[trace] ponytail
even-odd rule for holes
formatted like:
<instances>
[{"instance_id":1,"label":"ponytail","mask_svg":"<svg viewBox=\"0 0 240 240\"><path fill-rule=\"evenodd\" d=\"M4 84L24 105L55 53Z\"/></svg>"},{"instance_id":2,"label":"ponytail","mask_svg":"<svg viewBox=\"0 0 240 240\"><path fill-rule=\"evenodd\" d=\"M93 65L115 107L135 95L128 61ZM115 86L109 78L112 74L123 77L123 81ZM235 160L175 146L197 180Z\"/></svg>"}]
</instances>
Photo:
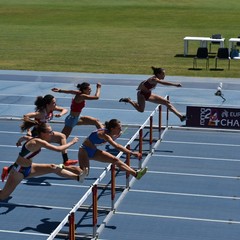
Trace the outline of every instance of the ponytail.
<instances>
[{"instance_id":1,"label":"ponytail","mask_svg":"<svg viewBox=\"0 0 240 240\"><path fill-rule=\"evenodd\" d=\"M20 128L22 132L34 126L38 126L38 122L35 120L33 120L27 117L24 117L23 122L20 126Z\"/></svg>"},{"instance_id":2,"label":"ponytail","mask_svg":"<svg viewBox=\"0 0 240 240\"><path fill-rule=\"evenodd\" d=\"M160 74L164 72L164 69L162 68L157 68L152 66L151 69L152 67L153 73L156 77L157 74Z\"/></svg>"},{"instance_id":3,"label":"ponytail","mask_svg":"<svg viewBox=\"0 0 240 240\"><path fill-rule=\"evenodd\" d=\"M47 130L48 124L39 122L35 120L33 120L27 117L24 117L23 122L20 126L20 128L22 132L30 128L35 127L36 130L38 135L42 132L46 132Z\"/></svg>"},{"instance_id":4,"label":"ponytail","mask_svg":"<svg viewBox=\"0 0 240 240\"><path fill-rule=\"evenodd\" d=\"M120 121L116 119L111 119L110 121L106 121L105 124L106 129L109 131L113 128L117 127L120 123Z\"/></svg>"},{"instance_id":5,"label":"ponytail","mask_svg":"<svg viewBox=\"0 0 240 240\"><path fill-rule=\"evenodd\" d=\"M45 107L46 109L46 105L51 103L51 102L54 97L53 95L49 94L45 95L44 97L40 96L37 97L34 103L36 106L35 110L38 111L40 111L44 109Z\"/></svg>"},{"instance_id":6,"label":"ponytail","mask_svg":"<svg viewBox=\"0 0 240 240\"><path fill-rule=\"evenodd\" d=\"M77 84L77 88L82 92L90 86L90 84L86 82L84 82L80 84Z\"/></svg>"}]
</instances>

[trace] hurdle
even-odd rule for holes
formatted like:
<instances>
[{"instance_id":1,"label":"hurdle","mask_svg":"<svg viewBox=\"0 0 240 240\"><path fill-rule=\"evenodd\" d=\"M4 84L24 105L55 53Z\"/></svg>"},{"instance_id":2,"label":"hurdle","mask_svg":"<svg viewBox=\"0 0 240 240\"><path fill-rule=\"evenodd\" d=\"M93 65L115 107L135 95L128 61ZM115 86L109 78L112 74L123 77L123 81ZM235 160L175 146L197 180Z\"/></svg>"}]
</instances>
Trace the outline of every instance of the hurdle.
<instances>
[{"instance_id":1,"label":"hurdle","mask_svg":"<svg viewBox=\"0 0 240 240\"><path fill-rule=\"evenodd\" d=\"M83 204L91 194L97 194L93 191L95 191L95 187L106 175L110 170L111 164L109 164L95 182L91 185L87 191L66 216L56 228L49 236L47 239L47 240L51 240L59 236L69 236L69 233L73 234L73 227L75 231L74 221L75 215L74 213L78 211ZM69 231L68 233L62 232L61 231L62 228L69 223ZM92 237L93 233L89 236ZM71 216L70 218L68 217ZM70 223L69 221L70 219ZM71 225L71 229L70 227Z\"/></svg>"},{"instance_id":2,"label":"hurdle","mask_svg":"<svg viewBox=\"0 0 240 240\"><path fill-rule=\"evenodd\" d=\"M105 227L108 220L114 213L116 208L116 189L121 189L127 192L135 180L134 178L131 178L131 181L128 173L126 173L126 182L124 186L116 185L116 172L115 165L109 164L98 178L89 188L79 201L71 210L67 215L57 227L50 235L46 240L51 240L55 238L55 237L66 236L71 240L75 240L76 238L93 239L98 238L100 231ZM131 144L137 140L137 144L139 152L143 154L143 143L146 139L144 139L143 132L145 128L149 129L149 136L147 140L149 143L148 155L152 155L153 133L153 129L157 129L158 133L158 141L161 137L162 125L162 106L158 105L150 115L146 121L142 124L136 132L127 143L125 146L126 148L131 149ZM84 210L92 210L92 233L87 233L83 235L76 233L76 229L75 220L77 211L81 211ZM98 189L110 189L111 193L111 205L109 208L108 206L102 207L98 206ZM108 213L106 219L97 229L98 219L98 215L99 211L104 211ZM100 183L111 170L111 179L108 185L112 184L111 187L102 184ZM92 196L92 204L89 206L84 205L84 203L91 194ZM153 125L154 116L158 111L158 123L156 127ZM130 154L126 154L125 163L130 166L130 161L131 157ZM61 228L68 224L69 226L69 231L64 233ZM142 168L142 158L138 160L138 168ZM119 152L116 157L119 158L122 156L123 152ZM168 120L168 113L167 115L167 122ZM120 195L119 199L122 197Z\"/></svg>"}]
</instances>

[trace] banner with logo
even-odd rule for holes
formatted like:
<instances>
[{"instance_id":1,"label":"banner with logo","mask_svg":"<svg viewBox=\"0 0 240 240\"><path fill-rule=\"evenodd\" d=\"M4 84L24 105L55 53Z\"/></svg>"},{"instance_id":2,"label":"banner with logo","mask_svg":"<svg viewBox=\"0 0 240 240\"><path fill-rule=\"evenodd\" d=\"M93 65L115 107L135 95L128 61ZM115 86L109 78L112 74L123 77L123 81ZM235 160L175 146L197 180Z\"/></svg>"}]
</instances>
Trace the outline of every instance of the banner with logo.
<instances>
[{"instance_id":1,"label":"banner with logo","mask_svg":"<svg viewBox=\"0 0 240 240\"><path fill-rule=\"evenodd\" d=\"M193 127L198 127L215 128L236 129L240 129L240 109L228 108L206 107L187 106L187 115L186 126Z\"/></svg>"}]
</instances>

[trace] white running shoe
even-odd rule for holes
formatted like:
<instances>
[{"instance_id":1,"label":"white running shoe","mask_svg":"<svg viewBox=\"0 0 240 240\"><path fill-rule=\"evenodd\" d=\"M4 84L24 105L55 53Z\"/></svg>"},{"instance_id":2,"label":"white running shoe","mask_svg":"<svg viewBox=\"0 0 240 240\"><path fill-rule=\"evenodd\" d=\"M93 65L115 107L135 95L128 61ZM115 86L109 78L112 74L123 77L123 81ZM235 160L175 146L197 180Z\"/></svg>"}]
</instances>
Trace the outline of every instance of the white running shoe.
<instances>
[{"instance_id":1,"label":"white running shoe","mask_svg":"<svg viewBox=\"0 0 240 240\"><path fill-rule=\"evenodd\" d=\"M85 178L88 174L88 168L85 168L79 175L79 182L82 183L84 182Z\"/></svg>"}]
</instances>

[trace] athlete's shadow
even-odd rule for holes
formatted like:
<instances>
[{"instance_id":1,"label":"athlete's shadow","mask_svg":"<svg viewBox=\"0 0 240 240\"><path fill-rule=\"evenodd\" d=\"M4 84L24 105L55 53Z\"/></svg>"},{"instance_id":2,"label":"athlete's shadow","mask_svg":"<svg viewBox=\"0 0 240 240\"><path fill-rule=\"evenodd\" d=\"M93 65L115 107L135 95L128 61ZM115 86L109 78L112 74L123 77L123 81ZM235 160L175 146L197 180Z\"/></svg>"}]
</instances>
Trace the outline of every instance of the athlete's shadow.
<instances>
[{"instance_id":1,"label":"athlete's shadow","mask_svg":"<svg viewBox=\"0 0 240 240\"><path fill-rule=\"evenodd\" d=\"M23 232L34 231L38 233L46 234L50 234L57 228L60 223L60 222L49 221L50 218L43 218L45 219L41 219L42 224L41 222L36 228L30 227L26 227L20 230L20 232ZM62 237L60 234L58 237L60 239L69 239L68 236L68 232L61 232L63 233ZM81 228L88 227L92 227L92 225L90 224L86 225L81 225ZM111 229L115 230L116 228L116 226L107 226L105 227ZM88 238L81 237L80 239L91 239L87 237ZM79 223L75 224L78 225L79 225ZM82 234L85 235L87 236L87 234ZM66 226L68 227L68 223ZM67 234L66 235L66 236L63 235Z\"/></svg>"},{"instance_id":2,"label":"athlete's shadow","mask_svg":"<svg viewBox=\"0 0 240 240\"><path fill-rule=\"evenodd\" d=\"M57 227L60 223L61 222L55 222L49 221L49 218L43 218L45 219L41 219L42 224L41 222L36 228L30 227L26 227L20 230L20 232L30 231L34 231L40 233L47 234L51 234L51 232L53 232Z\"/></svg>"},{"instance_id":3,"label":"athlete's shadow","mask_svg":"<svg viewBox=\"0 0 240 240\"><path fill-rule=\"evenodd\" d=\"M16 208L22 207L23 208L35 208L47 210L51 210L53 209L49 207L39 206L30 205L24 204L26 205L22 204L9 203L9 200L13 199L11 198L13 197L9 197L5 200L0 202L0 209L5 208L6 208L6 210L2 212L0 212L0 215L4 215L7 214L12 211Z\"/></svg>"},{"instance_id":4,"label":"athlete's shadow","mask_svg":"<svg viewBox=\"0 0 240 240\"><path fill-rule=\"evenodd\" d=\"M26 182L24 184L32 186L52 186L50 182L49 181L53 180L62 181L66 181L69 179L61 177L56 177L44 176L42 177L36 177L25 179Z\"/></svg>"}]
</instances>

